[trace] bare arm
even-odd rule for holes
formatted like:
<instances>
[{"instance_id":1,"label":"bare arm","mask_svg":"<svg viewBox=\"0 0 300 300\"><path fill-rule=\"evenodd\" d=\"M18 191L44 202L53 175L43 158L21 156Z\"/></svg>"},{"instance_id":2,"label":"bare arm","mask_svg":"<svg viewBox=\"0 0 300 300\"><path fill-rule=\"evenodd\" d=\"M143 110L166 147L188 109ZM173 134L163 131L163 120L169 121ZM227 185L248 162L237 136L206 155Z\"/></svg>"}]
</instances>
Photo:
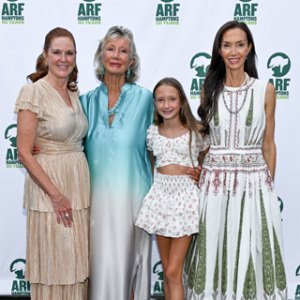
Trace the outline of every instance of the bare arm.
<instances>
[{"instance_id":1,"label":"bare arm","mask_svg":"<svg viewBox=\"0 0 300 300\"><path fill-rule=\"evenodd\" d=\"M71 226L73 220L72 213L72 209L69 201L58 189L52 182L41 167L32 154L32 152L36 136L36 132L38 123L37 115L30 111L20 110L18 114L17 131L17 141L18 157L20 161L25 167L32 178L39 186L43 191L49 195L52 201L53 208L57 217L57 221L60 225L62 219L64 226ZM69 213L69 217L67 219L65 213Z\"/></svg>"},{"instance_id":2,"label":"bare arm","mask_svg":"<svg viewBox=\"0 0 300 300\"><path fill-rule=\"evenodd\" d=\"M151 165L152 171L152 176L154 176L154 167L155 163L154 165L155 159L152 151L148 151L149 153Z\"/></svg>"},{"instance_id":3,"label":"bare arm","mask_svg":"<svg viewBox=\"0 0 300 300\"><path fill-rule=\"evenodd\" d=\"M190 178L194 180L196 185L200 184L199 183L200 176L202 168L202 164L205 156L207 153L209 149L209 147L205 150L200 152L198 159L198 161L199 163L197 168L191 168L188 170L188 174ZM200 104L203 102L204 96L204 89L202 89Z\"/></svg>"},{"instance_id":4,"label":"bare arm","mask_svg":"<svg viewBox=\"0 0 300 300\"><path fill-rule=\"evenodd\" d=\"M275 112L276 100L275 89L272 84L268 83L266 90L265 99L265 106L266 124L264 137L262 145L262 152L267 165L270 171L271 175L274 181L276 161L276 147L274 138L275 122Z\"/></svg>"}]
</instances>

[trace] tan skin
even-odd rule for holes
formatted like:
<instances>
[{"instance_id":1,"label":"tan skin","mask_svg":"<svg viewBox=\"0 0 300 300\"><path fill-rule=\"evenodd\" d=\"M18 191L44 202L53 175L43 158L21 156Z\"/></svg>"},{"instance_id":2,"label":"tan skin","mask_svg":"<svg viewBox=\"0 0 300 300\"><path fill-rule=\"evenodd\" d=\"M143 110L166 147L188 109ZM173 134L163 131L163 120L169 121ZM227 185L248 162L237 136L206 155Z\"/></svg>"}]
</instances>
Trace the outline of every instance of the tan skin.
<instances>
[{"instance_id":1,"label":"tan skin","mask_svg":"<svg viewBox=\"0 0 300 300\"><path fill-rule=\"evenodd\" d=\"M182 275L185 258L193 235L174 238L157 235L156 236L157 243L163 267L164 275L164 295L166 300L184 300L184 290L182 280ZM185 134L190 131L186 127L181 124L179 117L179 113L181 106L181 102L177 90L173 87L163 85L158 87L155 93L155 98L154 102L158 113L163 117L163 122L159 127L159 134L171 139L176 138ZM157 168L157 172L167 175L186 175L190 168L176 164L172 164ZM153 152L150 152L151 161L154 162Z\"/></svg>"},{"instance_id":2,"label":"tan skin","mask_svg":"<svg viewBox=\"0 0 300 300\"><path fill-rule=\"evenodd\" d=\"M270 171L273 181L275 176L276 156L276 146L274 138L275 122L275 116L276 96L275 89L272 84L268 83L266 91L265 100L265 107L266 123L264 137L262 145L262 150L263 156Z\"/></svg>"},{"instance_id":3,"label":"tan skin","mask_svg":"<svg viewBox=\"0 0 300 300\"><path fill-rule=\"evenodd\" d=\"M17 129L17 133L18 137L17 141L18 157L20 161L25 167L32 178L46 194L50 196L58 224L63 223L65 227L72 226L73 219L71 203L59 190L43 170L33 155L33 149L36 137L37 129L39 121L36 114L30 111L20 110L18 114ZM72 40L66 37L60 37L52 40L48 53L43 53L48 63L48 74L43 78L48 82L57 90L67 105L72 108L72 104L67 89L68 78L75 65L76 52ZM68 219L66 216L68 214Z\"/></svg>"},{"instance_id":4,"label":"tan skin","mask_svg":"<svg viewBox=\"0 0 300 300\"><path fill-rule=\"evenodd\" d=\"M244 70L244 65L246 57L251 49L252 45L248 43L246 33L242 30L238 28L230 29L224 32L220 49L220 54L223 58L226 70L225 85L233 87L239 87L245 79ZM262 151L263 155L272 177L274 179L275 174L276 156L276 147L274 138L275 122L275 114L276 98L275 89L272 84L268 83L267 86L265 96L265 106L266 124L263 142L262 145Z\"/></svg>"}]
</instances>

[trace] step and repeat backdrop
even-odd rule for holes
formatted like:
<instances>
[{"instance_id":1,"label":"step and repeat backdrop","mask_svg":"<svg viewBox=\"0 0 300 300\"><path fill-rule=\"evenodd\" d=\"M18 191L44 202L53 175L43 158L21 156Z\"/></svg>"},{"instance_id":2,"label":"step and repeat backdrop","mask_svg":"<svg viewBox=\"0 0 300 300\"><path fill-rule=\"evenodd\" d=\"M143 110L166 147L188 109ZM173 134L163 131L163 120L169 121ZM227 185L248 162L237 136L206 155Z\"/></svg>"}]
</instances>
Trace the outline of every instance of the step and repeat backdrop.
<instances>
[{"instance_id":1,"label":"step and repeat backdrop","mask_svg":"<svg viewBox=\"0 0 300 300\"><path fill-rule=\"evenodd\" d=\"M218 28L227 21L234 19L247 23L254 36L258 58L259 77L274 83L277 95L276 123L277 165L275 183L278 195L278 204L281 210L284 235L285 259L288 283L289 299L300 299L300 181L299 177L300 161L300 144L299 123L300 104L298 92L300 78L300 35L299 0L165 0L0 0L1 17L0 28L0 162L0 195L1 199L0 216L0 295L17 294L30 294L30 285L24 279L26 267L25 255L26 211L22 209L25 168L18 162L16 143L16 117L13 113L15 100L22 85L26 84L26 76L34 71L37 57L41 54L45 35L54 27L65 27L73 33L77 44L77 62L79 70L79 88L82 94L93 89L99 84L94 75L93 57L100 40L112 25L123 25L133 31L138 53L141 60L141 69L138 84L152 90L157 81L166 76L175 77L181 82L189 99L190 104L195 114L199 103L199 97L204 79L210 62L213 39ZM152 259L152 295L163 295L162 268L155 240L153 240Z\"/></svg>"}]
</instances>

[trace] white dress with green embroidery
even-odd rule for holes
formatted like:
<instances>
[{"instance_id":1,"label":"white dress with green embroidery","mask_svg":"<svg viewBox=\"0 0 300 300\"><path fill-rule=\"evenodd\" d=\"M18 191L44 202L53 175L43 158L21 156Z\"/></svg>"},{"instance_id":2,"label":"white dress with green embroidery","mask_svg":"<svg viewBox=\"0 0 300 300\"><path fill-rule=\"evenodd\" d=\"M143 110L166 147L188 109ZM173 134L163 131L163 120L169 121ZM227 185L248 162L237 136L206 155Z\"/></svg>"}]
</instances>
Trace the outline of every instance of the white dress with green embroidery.
<instances>
[{"instance_id":1,"label":"white dress with green embroidery","mask_svg":"<svg viewBox=\"0 0 300 300\"><path fill-rule=\"evenodd\" d=\"M203 164L200 182L200 213L199 234L194 238L186 259L184 279L186 288L186 299L253 299L262 300L287 299L286 280L283 258L281 220L280 211L271 176L262 154L262 144L266 122L264 106L265 93L267 82L251 79L247 85L242 88L225 87L218 100L218 105L216 113L210 124L210 149Z\"/></svg>"}]
</instances>

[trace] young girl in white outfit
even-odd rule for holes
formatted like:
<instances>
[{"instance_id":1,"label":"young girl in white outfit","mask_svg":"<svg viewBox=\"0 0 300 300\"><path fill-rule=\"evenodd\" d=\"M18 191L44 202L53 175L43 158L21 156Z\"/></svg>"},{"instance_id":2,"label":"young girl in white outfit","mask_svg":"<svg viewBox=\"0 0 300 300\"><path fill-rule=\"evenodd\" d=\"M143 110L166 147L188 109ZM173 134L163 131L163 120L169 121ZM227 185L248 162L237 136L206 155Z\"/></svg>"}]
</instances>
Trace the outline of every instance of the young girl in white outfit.
<instances>
[{"instance_id":1,"label":"young girl in white outfit","mask_svg":"<svg viewBox=\"0 0 300 300\"><path fill-rule=\"evenodd\" d=\"M199 214L199 190L194 181L187 174L189 168L198 166L199 153L208 147L208 141L204 140L199 132L200 124L194 117L189 106L186 96L180 83L175 78L165 78L158 82L153 91L155 107L154 116L154 124L149 127L147 133L147 146L153 163L155 160L156 173L153 184L143 203L136 225L151 234L155 232L164 272L164 291L166 300L183 300L184 296L182 280L182 274L185 257L191 241L193 234L198 232Z\"/></svg>"}]
</instances>

